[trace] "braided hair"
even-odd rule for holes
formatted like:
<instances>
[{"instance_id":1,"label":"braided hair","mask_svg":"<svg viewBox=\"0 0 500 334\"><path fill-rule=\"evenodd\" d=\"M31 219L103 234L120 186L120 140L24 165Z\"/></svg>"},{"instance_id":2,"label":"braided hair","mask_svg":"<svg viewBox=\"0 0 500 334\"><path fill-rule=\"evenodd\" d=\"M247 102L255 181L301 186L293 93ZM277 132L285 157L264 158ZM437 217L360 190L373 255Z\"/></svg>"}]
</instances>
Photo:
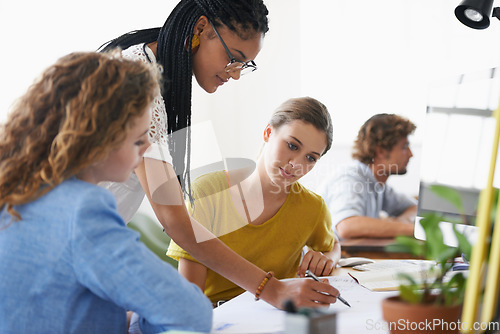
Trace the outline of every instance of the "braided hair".
<instances>
[{"instance_id":1,"label":"braided hair","mask_svg":"<svg viewBox=\"0 0 500 334\"><path fill-rule=\"evenodd\" d=\"M186 188L190 189L190 166L191 136L190 132L191 118L192 72L192 59L191 44L194 27L200 16L204 15L217 27L224 25L244 40L258 33L264 34L269 30L267 17L268 11L262 0L181 0L170 14L162 28L154 28L134 31L121 36L101 46L100 51L106 51L116 47L124 49L136 44L157 42L157 57L164 70L162 74L162 94L166 109L167 117L167 131L169 135L169 148L173 161L173 166L185 194L191 194ZM187 53L184 45L188 47Z\"/></svg>"}]
</instances>

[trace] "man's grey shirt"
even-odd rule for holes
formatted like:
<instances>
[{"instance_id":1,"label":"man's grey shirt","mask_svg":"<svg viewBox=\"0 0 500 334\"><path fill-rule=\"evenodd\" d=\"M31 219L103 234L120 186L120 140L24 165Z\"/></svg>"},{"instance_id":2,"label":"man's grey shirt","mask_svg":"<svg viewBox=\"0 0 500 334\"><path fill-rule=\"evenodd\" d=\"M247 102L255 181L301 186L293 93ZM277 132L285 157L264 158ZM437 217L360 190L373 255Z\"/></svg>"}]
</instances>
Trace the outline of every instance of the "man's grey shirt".
<instances>
[{"instance_id":1,"label":"man's grey shirt","mask_svg":"<svg viewBox=\"0 0 500 334\"><path fill-rule=\"evenodd\" d=\"M336 232L336 225L344 219L354 216L365 216L375 218L380 218L380 212L385 212L390 216L398 216L404 212L407 208L417 204L416 200L404 194L395 192L389 185L377 182L370 168L366 165L358 161L354 161L353 163L338 170L330 179L321 186L318 192L325 200L332 214L332 222Z\"/></svg>"}]
</instances>

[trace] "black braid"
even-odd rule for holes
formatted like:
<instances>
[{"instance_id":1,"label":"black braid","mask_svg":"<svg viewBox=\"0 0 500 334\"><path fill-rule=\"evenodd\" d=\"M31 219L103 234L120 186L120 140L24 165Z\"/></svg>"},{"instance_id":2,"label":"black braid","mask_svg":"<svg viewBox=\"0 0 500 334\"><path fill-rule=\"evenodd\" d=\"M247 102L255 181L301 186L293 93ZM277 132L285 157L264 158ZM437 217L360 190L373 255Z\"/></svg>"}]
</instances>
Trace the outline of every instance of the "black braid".
<instances>
[{"instance_id":1,"label":"black braid","mask_svg":"<svg viewBox=\"0 0 500 334\"><path fill-rule=\"evenodd\" d=\"M123 35L105 43L99 47L98 51L105 52L113 49L118 47L124 50L133 45L144 43L148 44L156 41L160 32L160 28L149 28L151 29L138 30L127 33Z\"/></svg>"},{"instance_id":2,"label":"black braid","mask_svg":"<svg viewBox=\"0 0 500 334\"><path fill-rule=\"evenodd\" d=\"M186 187L190 189L190 175L189 171L190 163L191 138L190 134L191 116L192 70L192 63L191 40L194 27L199 17L204 15L202 9L197 6L195 2L191 1L181 1L174 9L161 29L157 46L157 57L160 64L164 67L163 80L170 83L169 89L164 91L163 96L168 115L167 120L167 129L169 134L176 132L173 136L169 136L169 148L172 156L174 168L181 184L183 191L188 194ZM186 44L189 48L187 53L185 49Z\"/></svg>"},{"instance_id":3,"label":"black braid","mask_svg":"<svg viewBox=\"0 0 500 334\"><path fill-rule=\"evenodd\" d=\"M167 130L169 134L169 148L172 156L174 169L179 178L183 190L190 198L190 163L191 141L190 129L191 121L192 69L192 60L191 43L194 27L200 16L204 15L216 26L225 25L243 39L252 37L255 32L265 34L268 30L268 11L262 0L181 0L173 10L167 19L163 27L136 31L121 36L101 46L102 52L117 47L124 49L132 45L157 41L157 59L164 69L162 94L167 114ZM184 45L188 47L187 53Z\"/></svg>"},{"instance_id":4,"label":"black braid","mask_svg":"<svg viewBox=\"0 0 500 334\"><path fill-rule=\"evenodd\" d=\"M252 36L247 33L259 32L265 34L269 30L267 17L268 11L264 3L260 0L195 0L205 11L206 15L217 28L222 24L226 25L231 31L236 33L240 38L245 39Z\"/></svg>"}]
</instances>

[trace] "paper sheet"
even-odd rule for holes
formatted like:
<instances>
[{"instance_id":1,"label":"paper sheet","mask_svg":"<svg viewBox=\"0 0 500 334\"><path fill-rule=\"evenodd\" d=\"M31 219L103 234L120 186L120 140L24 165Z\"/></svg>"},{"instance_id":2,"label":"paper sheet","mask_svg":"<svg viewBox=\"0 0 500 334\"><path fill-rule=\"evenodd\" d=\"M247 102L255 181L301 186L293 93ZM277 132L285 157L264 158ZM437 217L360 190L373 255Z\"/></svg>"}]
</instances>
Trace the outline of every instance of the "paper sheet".
<instances>
[{"instance_id":1,"label":"paper sheet","mask_svg":"<svg viewBox=\"0 0 500 334\"><path fill-rule=\"evenodd\" d=\"M230 301L224 304L214 310L214 321L212 333L223 334L245 334L270 333L279 334L284 333L285 312L277 309L263 301L255 301L252 294L246 292ZM341 295L351 306L350 308L340 302L330 305L329 309L338 313L337 333L360 333L365 332L368 325L367 321L374 322L381 322L381 312L380 303L385 297L394 295L394 292L373 292L358 284L350 276L333 276L328 278L329 282L339 291ZM369 332L373 334L379 334L379 332Z\"/></svg>"},{"instance_id":2,"label":"paper sheet","mask_svg":"<svg viewBox=\"0 0 500 334\"><path fill-rule=\"evenodd\" d=\"M285 312L280 310L261 300L255 302L253 294L246 292L241 295L215 309L214 314L214 321L211 333L241 334L274 333L284 333L284 324Z\"/></svg>"},{"instance_id":3,"label":"paper sheet","mask_svg":"<svg viewBox=\"0 0 500 334\"><path fill-rule=\"evenodd\" d=\"M429 271L435 265L427 261L420 261L411 266L405 265L392 267L379 270L375 270L355 272L350 273L359 283L361 285L373 291L398 291L398 287L403 284L407 283L407 281L400 278L399 274L404 273L412 277L417 282L430 281L435 278L438 273L437 271ZM395 259L393 263L398 263Z\"/></svg>"}]
</instances>

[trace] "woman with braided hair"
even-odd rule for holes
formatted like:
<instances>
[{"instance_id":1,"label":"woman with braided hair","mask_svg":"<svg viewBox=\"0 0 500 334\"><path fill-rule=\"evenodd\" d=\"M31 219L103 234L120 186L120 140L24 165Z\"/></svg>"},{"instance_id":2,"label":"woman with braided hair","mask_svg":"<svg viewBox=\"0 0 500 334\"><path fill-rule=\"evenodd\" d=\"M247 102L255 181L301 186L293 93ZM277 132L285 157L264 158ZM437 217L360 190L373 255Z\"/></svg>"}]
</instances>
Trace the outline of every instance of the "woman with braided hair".
<instances>
[{"instance_id":1,"label":"woman with braided hair","mask_svg":"<svg viewBox=\"0 0 500 334\"><path fill-rule=\"evenodd\" d=\"M120 47L125 57L145 62L158 63L163 67L162 80L162 94L154 99L153 116L149 136L152 145L144 156L144 160L126 182L102 184L115 194L118 202L118 209L125 221L129 221L137 211L146 194L159 221L169 236L180 246L203 264L240 286L277 307L282 308L285 301L291 299L297 306L320 306L336 302L337 290L325 283L308 280L283 282L268 276L265 272L236 254L215 237L200 237L199 233L205 233L198 223L189 215L184 202L183 193L190 198L190 139L192 75L206 92L211 93L231 79L238 80L243 74L255 71L258 67L253 60L260 51L264 36L268 29L268 11L262 0L181 0L168 17L163 27L134 31L118 37L101 47L102 52Z\"/></svg>"}]
</instances>

